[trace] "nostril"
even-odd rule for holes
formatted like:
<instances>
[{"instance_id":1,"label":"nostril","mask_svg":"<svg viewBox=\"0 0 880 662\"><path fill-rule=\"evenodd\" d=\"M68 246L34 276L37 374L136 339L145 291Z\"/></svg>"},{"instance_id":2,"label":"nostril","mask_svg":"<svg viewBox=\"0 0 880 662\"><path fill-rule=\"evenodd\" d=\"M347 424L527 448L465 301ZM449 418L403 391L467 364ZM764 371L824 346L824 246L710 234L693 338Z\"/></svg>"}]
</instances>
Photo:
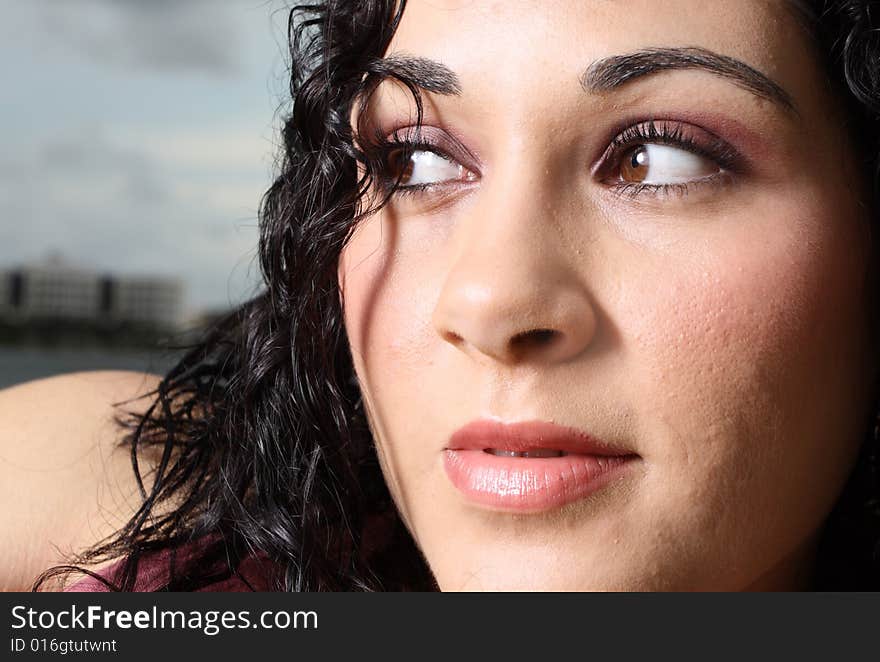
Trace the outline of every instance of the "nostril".
<instances>
[{"instance_id":1,"label":"nostril","mask_svg":"<svg viewBox=\"0 0 880 662\"><path fill-rule=\"evenodd\" d=\"M539 329L531 332L532 337L537 344L547 344L555 338L556 334L555 330L543 329Z\"/></svg>"},{"instance_id":2,"label":"nostril","mask_svg":"<svg viewBox=\"0 0 880 662\"><path fill-rule=\"evenodd\" d=\"M537 329L517 334L511 341L512 348L516 350L523 350L529 347L541 347L549 345L554 341L556 334L555 330L545 329Z\"/></svg>"}]
</instances>

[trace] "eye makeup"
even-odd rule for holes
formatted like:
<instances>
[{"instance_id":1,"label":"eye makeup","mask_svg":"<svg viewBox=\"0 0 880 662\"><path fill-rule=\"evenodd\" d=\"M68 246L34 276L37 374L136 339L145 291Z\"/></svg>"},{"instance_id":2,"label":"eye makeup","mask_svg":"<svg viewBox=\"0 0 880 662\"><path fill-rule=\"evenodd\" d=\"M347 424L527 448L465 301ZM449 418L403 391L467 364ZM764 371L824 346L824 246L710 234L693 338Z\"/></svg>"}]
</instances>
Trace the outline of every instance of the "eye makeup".
<instances>
[{"instance_id":1,"label":"eye makeup","mask_svg":"<svg viewBox=\"0 0 880 662\"><path fill-rule=\"evenodd\" d=\"M613 138L592 170L593 177L607 185L616 194L632 198L648 195L662 198L685 195L695 187L725 183L729 182L731 177L746 170L745 161L739 152L726 141L711 132L692 124L676 120L660 120L651 119L628 125ZM649 145L666 145L700 157L713 164L717 168L715 172L686 181L670 183L657 183L634 181L627 181L620 173L626 158L632 154L634 149Z\"/></svg>"},{"instance_id":2,"label":"eye makeup","mask_svg":"<svg viewBox=\"0 0 880 662\"><path fill-rule=\"evenodd\" d=\"M666 119L647 119L630 123L613 137L593 166L584 170L614 194L630 199L644 197L662 199L684 196L696 188L730 183L733 177L747 170L745 160L736 148L712 132L685 121ZM481 179L476 159L465 146L438 127L413 125L396 130L387 135L379 132L364 150L382 194L393 197L428 196L439 193L448 194ZM714 172L689 180L670 183L655 183L647 181L629 181L620 174L625 161L638 147L663 144L703 159L714 168ZM416 152L430 152L458 167L459 177L440 181L406 184L408 173L412 173L412 158Z\"/></svg>"},{"instance_id":3,"label":"eye makeup","mask_svg":"<svg viewBox=\"0 0 880 662\"><path fill-rule=\"evenodd\" d=\"M447 187L474 182L479 179L479 170L476 157L458 140L437 127L412 125L395 130L388 135L377 131L371 141L362 149L375 176L377 185L383 194L397 197L427 193L439 187ZM434 154L453 165L459 166L460 178L434 182L407 184L406 179L412 168L412 159L415 152L426 152Z\"/></svg>"}]
</instances>

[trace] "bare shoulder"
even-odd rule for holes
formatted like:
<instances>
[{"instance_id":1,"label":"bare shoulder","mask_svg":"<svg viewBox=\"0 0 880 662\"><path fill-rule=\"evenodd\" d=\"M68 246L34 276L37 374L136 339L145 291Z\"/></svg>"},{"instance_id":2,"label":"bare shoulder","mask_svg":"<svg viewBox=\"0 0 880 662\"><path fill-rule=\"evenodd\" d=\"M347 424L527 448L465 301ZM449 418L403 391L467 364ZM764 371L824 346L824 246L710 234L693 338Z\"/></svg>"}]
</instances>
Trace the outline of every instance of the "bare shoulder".
<instances>
[{"instance_id":1,"label":"bare shoulder","mask_svg":"<svg viewBox=\"0 0 880 662\"><path fill-rule=\"evenodd\" d=\"M27 590L36 576L48 567L65 561L70 555L92 545L120 528L139 507L140 501L129 454L119 443L123 433L113 418L120 412L113 404L127 402L122 409L143 412L152 401L144 396L159 383L159 376L136 372L102 371L74 373L31 382L0 391L0 520L0 590Z\"/></svg>"}]
</instances>

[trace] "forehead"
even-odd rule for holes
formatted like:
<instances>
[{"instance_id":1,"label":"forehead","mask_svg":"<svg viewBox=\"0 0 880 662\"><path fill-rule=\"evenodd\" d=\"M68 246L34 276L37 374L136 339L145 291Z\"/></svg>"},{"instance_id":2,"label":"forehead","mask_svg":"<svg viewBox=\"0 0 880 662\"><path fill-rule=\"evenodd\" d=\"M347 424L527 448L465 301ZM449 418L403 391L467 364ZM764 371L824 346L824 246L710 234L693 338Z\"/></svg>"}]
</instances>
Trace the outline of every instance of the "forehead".
<instances>
[{"instance_id":1,"label":"forehead","mask_svg":"<svg viewBox=\"0 0 880 662\"><path fill-rule=\"evenodd\" d=\"M703 47L741 60L770 77L783 82L795 98L809 94L809 83L803 80L804 61L810 61L808 39L789 0L561 0L410 0L389 51L418 55L441 61L459 74L464 88L492 83L500 93L506 87L519 88L574 80L596 59L649 47Z\"/></svg>"}]
</instances>

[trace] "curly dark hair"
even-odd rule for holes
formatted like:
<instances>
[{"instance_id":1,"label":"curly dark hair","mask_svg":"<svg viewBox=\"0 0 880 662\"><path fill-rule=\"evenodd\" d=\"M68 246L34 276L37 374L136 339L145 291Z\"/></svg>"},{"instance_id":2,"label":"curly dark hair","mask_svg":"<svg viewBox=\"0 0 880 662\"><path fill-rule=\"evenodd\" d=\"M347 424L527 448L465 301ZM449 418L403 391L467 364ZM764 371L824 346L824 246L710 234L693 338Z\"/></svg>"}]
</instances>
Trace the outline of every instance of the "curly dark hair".
<instances>
[{"instance_id":1,"label":"curly dark hair","mask_svg":"<svg viewBox=\"0 0 880 662\"><path fill-rule=\"evenodd\" d=\"M279 174L263 199L260 216L259 260L265 283L263 292L214 324L161 381L146 414L119 416L143 500L141 508L120 531L77 557L71 565L53 567L35 580L34 591L54 575L81 569L115 590L132 590L143 555L171 550L171 572L162 590L194 590L239 573L240 563L250 554L268 558L274 571L267 585L283 591L363 590L433 590L437 587L423 558L400 519L381 474L350 355L337 281L338 258L359 220L375 212L385 200L365 202L379 167L351 125L352 112L385 77L394 77L412 92L421 118L419 89L402 70L384 66L383 57L406 6L403 0L328 0L291 9L288 22L291 108L284 121ZM877 210L880 173L880 2L865 0L797 0L838 97L842 100L856 147L871 178L871 209ZM861 456L823 531L813 586L821 590L880 589L880 488L872 411ZM174 551L197 540L209 540L196 564L176 564ZM112 581L78 567L116 558L125 559ZM140 465L148 448L162 453L147 492Z\"/></svg>"}]
</instances>

